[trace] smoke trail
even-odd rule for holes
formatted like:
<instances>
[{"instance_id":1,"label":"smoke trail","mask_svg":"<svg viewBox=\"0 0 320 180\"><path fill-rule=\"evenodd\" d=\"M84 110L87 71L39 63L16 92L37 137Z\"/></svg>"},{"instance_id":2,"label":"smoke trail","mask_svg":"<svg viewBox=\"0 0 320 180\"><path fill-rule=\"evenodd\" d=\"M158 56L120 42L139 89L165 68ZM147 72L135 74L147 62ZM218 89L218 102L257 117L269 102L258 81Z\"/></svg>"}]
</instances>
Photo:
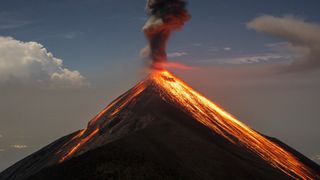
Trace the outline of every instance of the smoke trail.
<instances>
[{"instance_id":1,"label":"smoke trail","mask_svg":"<svg viewBox=\"0 0 320 180\"><path fill-rule=\"evenodd\" d=\"M148 51L147 56L152 59L152 67L156 67L156 64L160 64L167 61L166 46L168 40L172 32L172 31L180 29L191 17L188 13L186 8L186 4L187 4L185 0L148 0L147 3L146 10L149 17L148 21L146 23L143 28L144 33L150 44L144 49Z\"/></svg>"}]
</instances>

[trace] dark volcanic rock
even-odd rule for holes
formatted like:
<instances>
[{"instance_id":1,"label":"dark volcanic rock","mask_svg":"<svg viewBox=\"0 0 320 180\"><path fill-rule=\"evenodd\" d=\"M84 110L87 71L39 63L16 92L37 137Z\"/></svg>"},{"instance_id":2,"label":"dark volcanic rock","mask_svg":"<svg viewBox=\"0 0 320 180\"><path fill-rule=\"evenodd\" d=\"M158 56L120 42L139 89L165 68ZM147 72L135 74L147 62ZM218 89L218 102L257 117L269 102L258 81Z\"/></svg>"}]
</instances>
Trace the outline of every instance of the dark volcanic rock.
<instances>
[{"instance_id":1,"label":"dark volcanic rock","mask_svg":"<svg viewBox=\"0 0 320 180\"><path fill-rule=\"evenodd\" d=\"M60 139L12 166L0 174L0 180L18 180L22 179L39 180L81 179L85 180L106 179L188 179L192 180L205 179L292 179L288 175L271 165L255 153L239 143L232 143L224 137L205 126L194 118L188 113L175 104L166 101L162 94L150 83L145 89L133 99L129 98L138 91L141 84L137 86L118 98L112 106L105 111L94 121L90 121L84 137L98 127L99 132L93 136L72 155L69 160L59 163L61 153L67 152L85 138L75 138L80 131ZM315 173L319 173L319 166L290 147L273 138L268 138L292 154ZM112 113L121 107L117 114Z\"/></svg>"},{"instance_id":2,"label":"dark volcanic rock","mask_svg":"<svg viewBox=\"0 0 320 180\"><path fill-rule=\"evenodd\" d=\"M290 179L280 171L272 167L255 155L240 147L234 145L213 133L205 127L181 113L177 110L173 108L165 109L167 112L158 112L162 119L157 119L146 128L128 135L116 141L72 159L62 164L48 168L33 176L29 179L126 179L188 179L192 180L197 179Z\"/></svg>"}]
</instances>

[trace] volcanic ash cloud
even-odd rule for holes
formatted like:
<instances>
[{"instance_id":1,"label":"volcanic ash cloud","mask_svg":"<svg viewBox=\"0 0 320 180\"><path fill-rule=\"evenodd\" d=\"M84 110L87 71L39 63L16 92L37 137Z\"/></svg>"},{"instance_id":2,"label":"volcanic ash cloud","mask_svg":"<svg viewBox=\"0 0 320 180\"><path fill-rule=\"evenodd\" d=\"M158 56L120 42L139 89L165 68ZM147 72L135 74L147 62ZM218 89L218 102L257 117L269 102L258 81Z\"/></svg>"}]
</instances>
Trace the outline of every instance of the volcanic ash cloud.
<instances>
[{"instance_id":1,"label":"volcanic ash cloud","mask_svg":"<svg viewBox=\"0 0 320 180\"><path fill-rule=\"evenodd\" d=\"M143 28L144 33L149 42L148 46L144 50L143 54L152 60L152 65L154 68L156 64L160 64L167 61L166 46L168 40L173 30L177 30L183 27L183 26L191 17L188 12L186 8L187 3L183 0L148 0L147 3L146 10L149 18Z\"/></svg>"}]
</instances>

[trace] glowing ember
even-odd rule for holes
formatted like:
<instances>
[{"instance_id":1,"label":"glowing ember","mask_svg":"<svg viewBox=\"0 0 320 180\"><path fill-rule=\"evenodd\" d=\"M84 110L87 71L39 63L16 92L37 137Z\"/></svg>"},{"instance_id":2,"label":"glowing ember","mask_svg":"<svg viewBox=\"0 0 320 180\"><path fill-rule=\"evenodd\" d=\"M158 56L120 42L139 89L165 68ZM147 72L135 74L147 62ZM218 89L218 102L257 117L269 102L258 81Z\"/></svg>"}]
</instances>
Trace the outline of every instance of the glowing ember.
<instances>
[{"instance_id":1,"label":"glowing ember","mask_svg":"<svg viewBox=\"0 0 320 180\"><path fill-rule=\"evenodd\" d=\"M239 142L245 146L275 167L279 169L288 175L294 178L309 179L313 179L312 173L297 159L294 156L266 138L239 121L221 108L197 92L167 71L155 71L151 76L152 80L160 90L164 99L180 106L186 113L190 113L195 119L206 126L227 139L233 143Z\"/></svg>"}]
</instances>

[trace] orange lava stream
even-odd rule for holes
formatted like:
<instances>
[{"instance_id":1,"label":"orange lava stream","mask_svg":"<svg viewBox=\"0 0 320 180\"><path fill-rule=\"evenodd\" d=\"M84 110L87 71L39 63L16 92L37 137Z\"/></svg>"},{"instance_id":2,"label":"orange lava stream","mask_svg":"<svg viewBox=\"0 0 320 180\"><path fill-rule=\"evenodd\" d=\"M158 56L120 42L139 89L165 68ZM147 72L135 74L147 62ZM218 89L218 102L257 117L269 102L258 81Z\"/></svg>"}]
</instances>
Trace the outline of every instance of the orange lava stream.
<instances>
[{"instance_id":1,"label":"orange lava stream","mask_svg":"<svg viewBox=\"0 0 320 180\"><path fill-rule=\"evenodd\" d=\"M134 87L131 91L128 92L132 92L132 94L128 94L130 95L122 101L118 107L111 113L111 116L113 116L120 112L123 108L131 102L132 102L133 99L138 96L141 92L145 90L145 86L141 83Z\"/></svg>"},{"instance_id":2,"label":"orange lava stream","mask_svg":"<svg viewBox=\"0 0 320 180\"><path fill-rule=\"evenodd\" d=\"M82 137L87 131L89 127L95 127L98 121L102 116L107 115L107 117L114 116L135 99L139 94L145 90L149 83L154 84L160 92L163 99L171 102L181 107L186 113L190 113L195 119L215 132L224 137L231 142L235 144L239 143L243 145L280 170L293 178L304 179L314 179L314 174L297 159L293 155L247 126L215 104L194 90L182 81L177 78L169 72L164 70L155 70L148 78L140 83L132 89L114 101L89 122L88 128L80 132L68 142L66 146L68 145L70 141L79 139L77 144L70 149L60 160L60 163L69 158L95 135L99 132L99 128L97 128L87 136Z\"/></svg>"},{"instance_id":3,"label":"orange lava stream","mask_svg":"<svg viewBox=\"0 0 320 180\"><path fill-rule=\"evenodd\" d=\"M59 151L57 152L56 153L56 154L60 154L62 152L63 148L64 147L65 147L70 144L70 143L76 139L80 138L84 133L85 133L86 129L84 129L82 130L73 137L67 142L62 146L61 146Z\"/></svg>"},{"instance_id":4,"label":"orange lava stream","mask_svg":"<svg viewBox=\"0 0 320 180\"><path fill-rule=\"evenodd\" d=\"M108 111L113 107L114 107L114 105L118 103L121 99L122 98L118 98L109 105L97 115L89 122L89 126L93 125L95 123Z\"/></svg>"},{"instance_id":5,"label":"orange lava stream","mask_svg":"<svg viewBox=\"0 0 320 180\"><path fill-rule=\"evenodd\" d=\"M163 98L181 106L182 110L186 110L187 113L191 113L194 118L206 126L227 139L233 143L239 142L257 154L272 165L293 178L304 179L313 179L314 177L313 173L291 154L244 124L215 104L194 90L183 82L167 71L163 70L164 71L156 71L151 74L150 78L160 90Z\"/></svg>"},{"instance_id":6,"label":"orange lava stream","mask_svg":"<svg viewBox=\"0 0 320 180\"><path fill-rule=\"evenodd\" d=\"M87 128L81 131L77 134L70 140L61 147L62 148L65 147L71 143L71 142L80 138L80 142L78 143L74 146L64 155L62 157L59 161L59 163L63 162L74 154L87 142L96 134L99 132L99 128L95 129L93 132L86 136L82 137L84 133L88 131L89 127L95 127L98 120L106 114L108 118L109 117L116 115L118 113L128 104L144 90L146 86L144 85L144 81L143 81L126 93L118 98L109 105L104 109L90 121ZM60 149L56 154L62 153L62 149Z\"/></svg>"},{"instance_id":7,"label":"orange lava stream","mask_svg":"<svg viewBox=\"0 0 320 180\"><path fill-rule=\"evenodd\" d=\"M93 125L104 115L109 111L114 111L108 116L112 116L118 113L123 107L129 103L145 89L144 82L145 81L142 81L129 91L115 100L104 109L90 121L88 126L92 126ZM115 110L111 110L118 104L120 104Z\"/></svg>"},{"instance_id":8,"label":"orange lava stream","mask_svg":"<svg viewBox=\"0 0 320 180\"><path fill-rule=\"evenodd\" d=\"M67 159L72 155L82 146L87 142L95 135L99 132L99 129L95 129L94 131L87 136L82 139L81 140L77 145L70 149L70 151L62 157L59 161L59 163L61 163ZM84 130L80 132L81 133L77 135L73 138L71 139L77 139L75 138L81 137L86 130Z\"/></svg>"}]
</instances>

